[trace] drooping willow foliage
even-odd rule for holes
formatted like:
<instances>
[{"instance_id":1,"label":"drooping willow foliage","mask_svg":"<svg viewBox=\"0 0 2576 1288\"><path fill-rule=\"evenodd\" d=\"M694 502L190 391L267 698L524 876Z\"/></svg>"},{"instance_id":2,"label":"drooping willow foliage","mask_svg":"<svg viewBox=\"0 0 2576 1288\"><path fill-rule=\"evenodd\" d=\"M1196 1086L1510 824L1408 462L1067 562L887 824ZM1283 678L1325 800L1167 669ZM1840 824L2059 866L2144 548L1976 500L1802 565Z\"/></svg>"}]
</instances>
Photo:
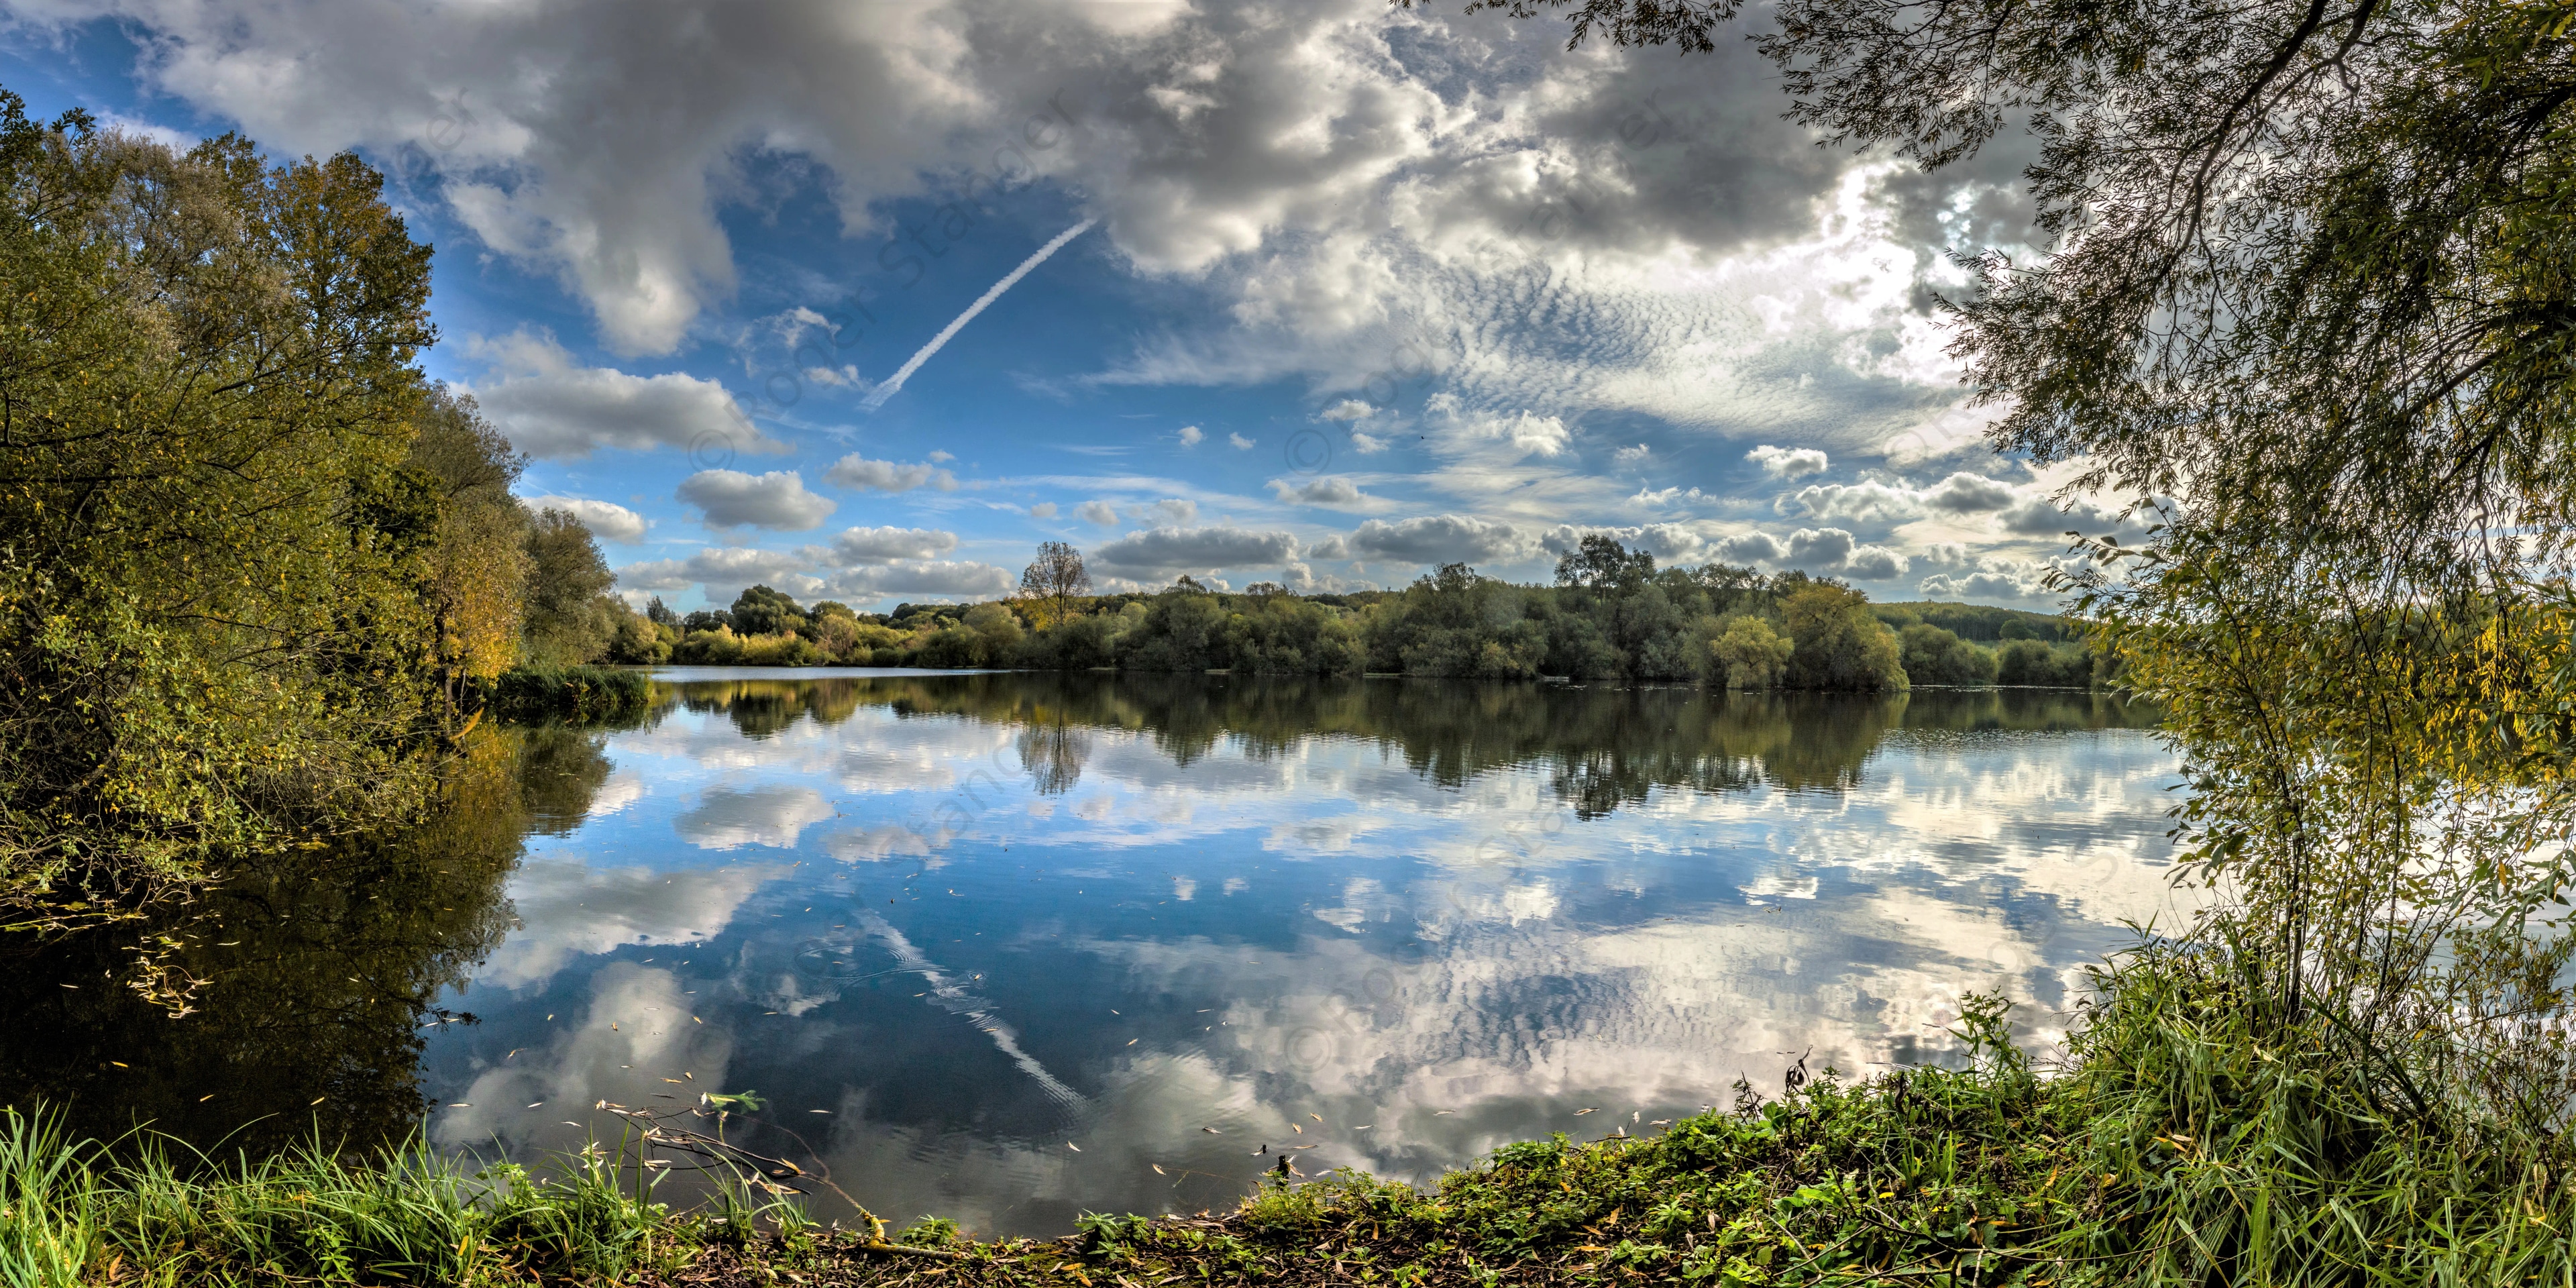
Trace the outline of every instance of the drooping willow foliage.
<instances>
[{"instance_id":1,"label":"drooping willow foliage","mask_svg":"<svg viewBox=\"0 0 2576 1288\"><path fill-rule=\"evenodd\" d=\"M1832 141L1887 150L1931 168L1962 159L2007 128L2028 128L2040 148L2025 176L2046 255L2023 263L1994 252L1970 260L1974 286L1954 302L1955 345L1977 397L2002 409L1994 447L2080 467L2073 489L2139 501L2160 521L2147 549L2084 540L2093 568L2069 587L2126 658L2130 682L2163 703L2190 782L2180 821L2190 871L2227 889L2206 931L2262 965L2279 1022L2302 1022L2372 1059L2403 1045L2489 1109L2556 1126L2567 1102L2565 937L2549 927L2570 886L2565 844L2576 815L2576 597L2568 582L2576 461L2576 10L2571 0L1781 0L1754 39L1783 70L1789 115ZM1468 7L1572 16L1575 36L1706 52L1736 12L1735 0L1497 0Z\"/></svg>"}]
</instances>

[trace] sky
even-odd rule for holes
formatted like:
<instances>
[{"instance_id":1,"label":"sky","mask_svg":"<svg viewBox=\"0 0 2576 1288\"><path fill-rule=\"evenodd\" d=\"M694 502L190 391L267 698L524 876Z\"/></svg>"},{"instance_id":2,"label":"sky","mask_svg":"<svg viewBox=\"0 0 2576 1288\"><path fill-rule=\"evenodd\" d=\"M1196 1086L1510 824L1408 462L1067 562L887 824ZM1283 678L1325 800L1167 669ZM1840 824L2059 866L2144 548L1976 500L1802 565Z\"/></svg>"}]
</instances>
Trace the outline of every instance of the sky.
<instances>
[{"instance_id":1,"label":"sky","mask_svg":"<svg viewBox=\"0 0 2576 1288\"><path fill-rule=\"evenodd\" d=\"M2041 254L2018 181L2028 144L2010 137L1938 173L1819 140L1785 119L1776 71L1735 38L1712 56L1565 46L1565 24L1361 0L1273 3L609 0L0 0L0 82L44 116L83 106L109 126L178 143L236 129L280 159L353 150L386 172L388 196L435 251L431 376L467 393L531 460L519 492L587 522L631 599L720 608L754 582L864 610L1007 594L1040 541L1074 544L1102 590L1271 581L1308 593L1400 586L1443 562L1537 582L1584 532L1607 532L1670 563L1725 562L1843 577L1879 600L1946 599L2050 610L2069 531L2131 533L2095 500L2057 495L2074 470L1994 454L1936 302L1965 283L1960 253Z\"/></svg>"}]
</instances>

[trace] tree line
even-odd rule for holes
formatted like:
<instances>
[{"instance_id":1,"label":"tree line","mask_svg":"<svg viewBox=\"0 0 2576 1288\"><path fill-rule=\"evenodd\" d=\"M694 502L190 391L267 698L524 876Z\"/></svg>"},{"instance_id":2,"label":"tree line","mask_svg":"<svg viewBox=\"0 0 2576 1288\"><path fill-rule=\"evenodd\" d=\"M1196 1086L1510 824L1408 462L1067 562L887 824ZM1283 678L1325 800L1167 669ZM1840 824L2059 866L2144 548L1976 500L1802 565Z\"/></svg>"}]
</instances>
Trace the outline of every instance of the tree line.
<instances>
[{"instance_id":1,"label":"tree line","mask_svg":"<svg viewBox=\"0 0 2576 1288\"><path fill-rule=\"evenodd\" d=\"M1093 595L1077 550L1058 541L1044 544L1013 599L960 606L903 604L890 614L862 613L834 600L805 606L765 584L748 588L726 609L677 614L655 599L644 617L653 635L620 634L609 660L638 664L851 665L1175 672L1217 670L1278 675L1402 674L1422 677L1696 682L1732 689L1895 691L1915 685L2089 687L2114 678L2110 659L2083 643L2080 624L2044 615L1953 604L1876 605L1844 582L1793 572L1770 577L1740 566L1667 567L1605 535L1592 533L1560 560L1553 586L1520 585L1480 575L1463 563L1446 565L1402 590L1297 596L1270 582L1222 593L1186 576L1159 592Z\"/></svg>"}]
</instances>

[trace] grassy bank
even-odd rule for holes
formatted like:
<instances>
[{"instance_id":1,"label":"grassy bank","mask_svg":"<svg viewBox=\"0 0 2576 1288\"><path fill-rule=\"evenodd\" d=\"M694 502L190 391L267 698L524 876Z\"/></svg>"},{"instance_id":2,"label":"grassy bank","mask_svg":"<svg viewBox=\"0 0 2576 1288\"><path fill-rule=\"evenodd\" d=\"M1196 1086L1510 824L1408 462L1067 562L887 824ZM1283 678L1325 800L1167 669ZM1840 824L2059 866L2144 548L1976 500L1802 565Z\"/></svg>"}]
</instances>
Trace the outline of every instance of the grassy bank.
<instances>
[{"instance_id":1,"label":"grassy bank","mask_svg":"<svg viewBox=\"0 0 2576 1288\"><path fill-rule=\"evenodd\" d=\"M117 1166L10 1116L0 1139L0 1284L388 1283L1265 1284L2165 1284L2562 1283L2573 1272L2566 1235L2576 1215L2550 1135L2485 1122L2462 1101L2416 1105L2431 1072L2400 1052L2357 1063L2324 1042L2256 1037L2260 1008L2210 962L2173 953L2124 963L2058 1076L2038 1077L2006 1039L2001 1004L1976 1002L1960 1027L1966 1067L1909 1069L1855 1083L1825 1073L1768 1100L1738 1086L1731 1104L1672 1124L1610 1123L1606 1139L1520 1143L1423 1188L1342 1173L1270 1183L1230 1213L1089 1218L1067 1239L976 1241L929 1220L884 1240L808 1223L792 1201L744 1198L674 1213L630 1173L596 1156L549 1180L511 1166L471 1173L422 1151L352 1167L310 1153L191 1178L149 1152Z\"/></svg>"}]
</instances>

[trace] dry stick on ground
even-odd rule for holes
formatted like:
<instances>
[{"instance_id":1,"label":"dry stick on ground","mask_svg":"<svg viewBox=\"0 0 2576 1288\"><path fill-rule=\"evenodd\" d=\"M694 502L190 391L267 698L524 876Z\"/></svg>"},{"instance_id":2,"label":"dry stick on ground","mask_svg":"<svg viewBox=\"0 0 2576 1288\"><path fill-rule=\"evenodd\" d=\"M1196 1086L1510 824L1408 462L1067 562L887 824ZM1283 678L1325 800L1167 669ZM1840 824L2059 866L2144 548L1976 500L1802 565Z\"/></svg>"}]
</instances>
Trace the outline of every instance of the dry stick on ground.
<instances>
[{"instance_id":1,"label":"dry stick on ground","mask_svg":"<svg viewBox=\"0 0 2576 1288\"><path fill-rule=\"evenodd\" d=\"M870 1225L870 1233L858 1246L864 1251L962 1261L962 1253L893 1243L885 1238L885 1222L827 1178L817 1178L789 1160L761 1155L721 1138L679 1124L682 1117L708 1117L709 1111L697 1105L658 1110L623 1106L601 1099L594 1107L641 1125L643 1141L723 1166L739 1178L744 1169L756 1174L764 1188L774 1192L810 1193L800 1182L819 1182L851 1205ZM720 1122L730 1113L719 1109L713 1112Z\"/></svg>"}]
</instances>

